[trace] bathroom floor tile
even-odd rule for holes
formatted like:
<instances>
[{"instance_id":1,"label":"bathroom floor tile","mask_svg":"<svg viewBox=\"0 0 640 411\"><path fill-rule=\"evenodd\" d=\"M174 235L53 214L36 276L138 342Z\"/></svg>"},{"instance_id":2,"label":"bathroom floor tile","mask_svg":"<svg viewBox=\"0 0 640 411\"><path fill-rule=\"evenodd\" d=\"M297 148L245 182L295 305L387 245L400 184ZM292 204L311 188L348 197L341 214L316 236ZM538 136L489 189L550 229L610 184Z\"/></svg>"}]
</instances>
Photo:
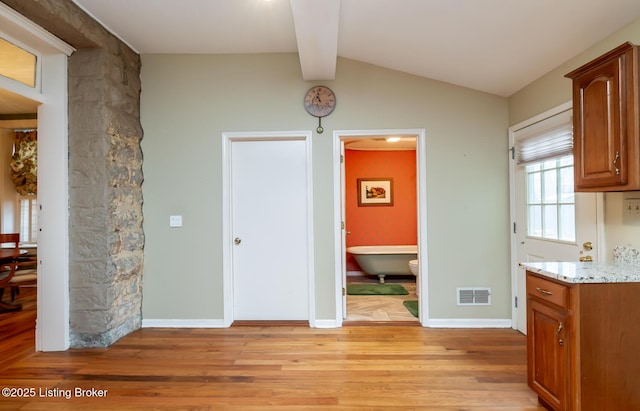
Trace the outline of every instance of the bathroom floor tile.
<instances>
[{"instance_id":1,"label":"bathroom floor tile","mask_svg":"<svg viewBox=\"0 0 640 411\"><path fill-rule=\"evenodd\" d=\"M403 306L403 301L408 300L417 300L418 298L415 293L416 288L415 283L407 282L398 282L409 291L409 295L394 296L347 295L347 316L346 321L419 321ZM387 283L392 283L392 281L387 281ZM369 281L362 281L368 283Z\"/></svg>"}]
</instances>

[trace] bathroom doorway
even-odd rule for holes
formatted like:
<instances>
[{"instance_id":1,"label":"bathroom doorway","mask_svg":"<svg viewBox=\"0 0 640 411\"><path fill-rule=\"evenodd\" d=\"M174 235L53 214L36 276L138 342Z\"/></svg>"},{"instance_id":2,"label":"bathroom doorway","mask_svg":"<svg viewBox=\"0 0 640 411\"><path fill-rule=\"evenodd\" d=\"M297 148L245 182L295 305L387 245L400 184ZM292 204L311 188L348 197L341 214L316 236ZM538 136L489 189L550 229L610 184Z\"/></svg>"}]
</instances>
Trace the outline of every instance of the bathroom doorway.
<instances>
[{"instance_id":1,"label":"bathroom doorway","mask_svg":"<svg viewBox=\"0 0 640 411\"><path fill-rule=\"evenodd\" d=\"M361 321L396 323L408 321L424 324L428 317L426 267L422 267L416 277L409 270L408 261L417 257L419 261L426 261L426 185L419 182L425 180L425 133L423 129L398 130L334 131L334 151L336 155L334 179L337 225L341 228L336 234L336 271L338 323ZM397 245L414 245L417 253L401 263L407 272L384 276L383 280L386 285L399 286L407 291L407 295L349 295L354 283L374 286L381 281L378 276L365 272L346 249L350 245ZM387 199L380 204L366 199L367 179L371 179L384 190Z\"/></svg>"}]
</instances>

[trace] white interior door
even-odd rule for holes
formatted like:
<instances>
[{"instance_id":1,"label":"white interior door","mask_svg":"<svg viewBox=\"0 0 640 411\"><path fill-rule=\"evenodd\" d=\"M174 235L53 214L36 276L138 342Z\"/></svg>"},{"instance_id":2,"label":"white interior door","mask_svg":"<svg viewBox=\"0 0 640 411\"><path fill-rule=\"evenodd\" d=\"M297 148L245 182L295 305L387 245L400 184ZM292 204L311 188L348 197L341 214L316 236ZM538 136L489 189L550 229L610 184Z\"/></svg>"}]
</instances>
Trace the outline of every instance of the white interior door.
<instances>
[{"instance_id":1,"label":"white interior door","mask_svg":"<svg viewBox=\"0 0 640 411\"><path fill-rule=\"evenodd\" d=\"M231 211L233 299L233 319L238 320L309 320L309 254L308 250L309 232L308 222L307 155L306 140L234 140L231 147Z\"/></svg>"}]
</instances>

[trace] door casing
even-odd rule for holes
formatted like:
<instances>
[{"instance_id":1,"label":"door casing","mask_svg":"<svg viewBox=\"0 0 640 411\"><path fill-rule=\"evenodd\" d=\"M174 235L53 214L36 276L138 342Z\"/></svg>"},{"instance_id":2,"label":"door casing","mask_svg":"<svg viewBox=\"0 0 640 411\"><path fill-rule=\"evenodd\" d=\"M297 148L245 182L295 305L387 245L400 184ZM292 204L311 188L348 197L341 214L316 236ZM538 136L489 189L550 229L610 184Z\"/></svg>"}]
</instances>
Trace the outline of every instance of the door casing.
<instances>
[{"instance_id":1,"label":"door casing","mask_svg":"<svg viewBox=\"0 0 640 411\"><path fill-rule=\"evenodd\" d=\"M233 212L231 195L232 191L231 182L231 148L233 143L247 140L262 141L303 140L306 145L306 161L307 175L306 182L307 204L307 233L308 237L307 248L308 264L307 271L308 279L309 323L310 327L316 327L315 310L314 262L313 205L313 177L311 141L312 133L308 131L282 131L278 132L222 132L223 183L222 204L222 215L223 287L223 299L224 303L223 326L228 327L233 323L234 319L233 311L234 307L233 268L233 234L231 225Z\"/></svg>"},{"instance_id":2,"label":"door casing","mask_svg":"<svg viewBox=\"0 0 640 411\"><path fill-rule=\"evenodd\" d=\"M524 296L525 285L522 270L519 266L520 261L518 260L519 250L519 237L521 233L515 231L527 230L523 224L516 226L518 214L517 209L517 166L511 157L509 164L510 204L511 234L511 273L512 295L512 328L526 333L526 323L526 313L522 312L526 309L526 302ZM594 257L596 261L603 261L605 257L604 214L604 201L602 193L597 193L594 200L596 204L595 220ZM573 103L569 101L513 126L509 128L509 153L512 153L511 149L515 146L515 139L517 131L571 109ZM580 213L580 210L576 209L576 213ZM516 307L516 297L518 302Z\"/></svg>"},{"instance_id":3,"label":"door casing","mask_svg":"<svg viewBox=\"0 0 640 411\"><path fill-rule=\"evenodd\" d=\"M419 297L419 320L422 326L427 326L429 321L428 290L428 263L427 250L427 201L426 178L426 129L382 129L380 130L335 130L333 134L333 150L334 224L335 286L336 315L335 322L336 327L342 326L346 302L346 269L344 265L345 241L345 229L341 226L344 219L344 186L342 178L341 152L342 142L349 139L362 138L378 138L389 135L400 136L410 136L416 138L416 166L418 245L418 258L420 262L419 284L420 288L419 295L424 297Z\"/></svg>"},{"instance_id":4,"label":"door casing","mask_svg":"<svg viewBox=\"0 0 640 411\"><path fill-rule=\"evenodd\" d=\"M36 88L31 88L6 78L0 78L0 87L40 103L38 107L38 168L40 172L38 180L38 205L39 211L37 317L35 337L35 351L64 351L70 347L69 305L69 233L68 138L68 79L67 60L75 49L0 2L0 36L37 55L40 63L36 75Z\"/></svg>"}]
</instances>

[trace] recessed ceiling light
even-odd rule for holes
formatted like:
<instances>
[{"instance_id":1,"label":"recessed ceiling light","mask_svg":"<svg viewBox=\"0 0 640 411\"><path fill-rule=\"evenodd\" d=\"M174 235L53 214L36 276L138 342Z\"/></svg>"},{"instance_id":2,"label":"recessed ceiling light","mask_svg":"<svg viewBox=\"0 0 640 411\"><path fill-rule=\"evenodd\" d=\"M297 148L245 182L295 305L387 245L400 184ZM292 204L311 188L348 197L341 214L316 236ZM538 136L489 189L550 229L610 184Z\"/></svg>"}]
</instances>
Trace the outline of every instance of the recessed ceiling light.
<instances>
[{"instance_id":1,"label":"recessed ceiling light","mask_svg":"<svg viewBox=\"0 0 640 411\"><path fill-rule=\"evenodd\" d=\"M400 141L401 138L399 137L388 137L387 136L386 141L391 143Z\"/></svg>"}]
</instances>

